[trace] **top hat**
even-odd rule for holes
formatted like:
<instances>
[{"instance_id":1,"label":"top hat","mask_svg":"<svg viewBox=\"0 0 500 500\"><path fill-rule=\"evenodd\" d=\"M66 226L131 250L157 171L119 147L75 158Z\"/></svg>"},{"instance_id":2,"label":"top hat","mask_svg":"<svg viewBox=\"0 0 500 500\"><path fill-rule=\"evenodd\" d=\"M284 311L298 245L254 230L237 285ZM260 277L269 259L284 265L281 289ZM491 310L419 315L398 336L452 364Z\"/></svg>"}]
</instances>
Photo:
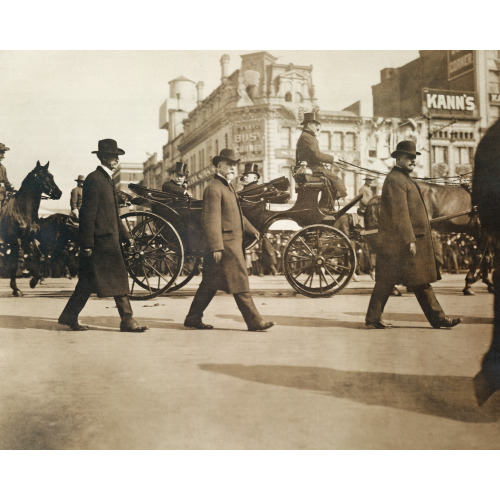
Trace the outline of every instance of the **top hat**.
<instances>
[{"instance_id":1,"label":"top hat","mask_svg":"<svg viewBox=\"0 0 500 500\"><path fill-rule=\"evenodd\" d=\"M172 174L176 173L180 176L187 176L190 174L187 170L187 164L183 162L176 162L174 167L170 170Z\"/></svg>"},{"instance_id":2,"label":"top hat","mask_svg":"<svg viewBox=\"0 0 500 500\"><path fill-rule=\"evenodd\" d=\"M11 149L9 148L2 143L0 143L0 151L3 152L8 151Z\"/></svg>"},{"instance_id":3,"label":"top hat","mask_svg":"<svg viewBox=\"0 0 500 500\"><path fill-rule=\"evenodd\" d=\"M303 120L301 124L299 125L305 125L305 124L313 122L319 124L317 125L321 125L321 123L317 120L316 116L316 112L310 112L308 113L304 113Z\"/></svg>"},{"instance_id":4,"label":"top hat","mask_svg":"<svg viewBox=\"0 0 500 500\"><path fill-rule=\"evenodd\" d=\"M254 163L245 163L244 167L244 171L241 176L242 177L246 174L252 173L257 175L260 180L260 175L258 171L258 165Z\"/></svg>"},{"instance_id":5,"label":"top hat","mask_svg":"<svg viewBox=\"0 0 500 500\"><path fill-rule=\"evenodd\" d=\"M412 141L406 140L408 141L402 141L397 144L396 150L392 152L391 156L394 158L398 157L400 153L405 153L413 156L416 157L416 155L420 155L421 153L416 151L416 146L414 142Z\"/></svg>"},{"instance_id":6,"label":"top hat","mask_svg":"<svg viewBox=\"0 0 500 500\"><path fill-rule=\"evenodd\" d=\"M77 179L75 179L75 181L79 182L81 181L82 183L85 179L85 176L83 175L78 175Z\"/></svg>"},{"instance_id":7,"label":"top hat","mask_svg":"<svg viewBox=\"0 0 500 500\"><path fill-rule=\"evenodd\" d=\"M104 140L99 140L98 145L98 151L92 151L93 154L105 153L115 155L122 155L126 153L123 150L117 147L117 142L112 139L102 139Z\"/></svg>"},{"instance_id":8,"label":"top hat","mask_svg":"<svg viewBox=\"0 0 500 500\"><path fill-rule=\"evenodd\" d=\"M217 167L218 162L222 160L224 160L234 164L240 163L240 159L236 159L235 154L235 152L231 149L222 149L219 155L213 157L212 161L213 165Z\"/></svg>"}]
</instances>

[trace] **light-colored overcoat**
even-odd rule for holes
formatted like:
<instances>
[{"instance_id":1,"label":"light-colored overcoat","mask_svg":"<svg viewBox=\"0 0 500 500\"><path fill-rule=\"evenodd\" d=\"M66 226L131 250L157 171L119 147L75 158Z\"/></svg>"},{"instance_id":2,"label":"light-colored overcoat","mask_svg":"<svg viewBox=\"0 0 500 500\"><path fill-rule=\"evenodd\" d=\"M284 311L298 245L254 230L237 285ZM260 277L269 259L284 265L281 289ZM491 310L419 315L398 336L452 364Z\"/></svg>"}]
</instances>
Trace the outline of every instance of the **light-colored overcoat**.
<instances>
[{"instance_id":1,"label":"light-colored overcoat","mask_svg":"<svg viewBox=\"0 0 500 500\"><path fill-rule=\"evenodd\" d=\"M216 175L204 191L203 200L202 227L205 249L202 284L210 288L224 291L231 294L249 292L249 283L243 247L243 233L255 234L258 232L242 214L237 195L232 185L220 176ZM222 251L222 258L219 264L214 263L213 255L214 251Z\"/></svg>"}]
</instances>

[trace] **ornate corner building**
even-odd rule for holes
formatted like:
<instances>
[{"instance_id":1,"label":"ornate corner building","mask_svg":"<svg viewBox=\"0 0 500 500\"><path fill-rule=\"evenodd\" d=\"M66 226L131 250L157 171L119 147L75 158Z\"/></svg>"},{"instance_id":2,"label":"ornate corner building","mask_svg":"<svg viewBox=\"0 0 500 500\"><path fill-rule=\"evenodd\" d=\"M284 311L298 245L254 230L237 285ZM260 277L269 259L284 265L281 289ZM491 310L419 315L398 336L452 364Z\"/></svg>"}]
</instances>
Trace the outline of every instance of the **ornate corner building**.
<instances>
[{"instance_id":1,"label":"ornate corner building","mask_svg":"<svg viewBox=\"0 0 500 500\"><path fill-rule=\"evenodd\" d=\"M290 169L295 163L295 146L300 133L303 114L313 110L319 113L322 128L318 138L322 151L342 158L350 164L386 174L394 164L390 154L400 140L413 139L422 153L416 171L419 178L461 174L471 170L475 148L485 130L498 118L500 108L499 51L420 51L420 57L402 67L381 69L381 82L372 87L374 117L362 117L360 101L340 111L327 111L320 108L315 92L312 67L278 63L277 58L267 52L258 52L242 55L240 68L229 75L229 55L223 54L220 60L220 85L208 95L204 97L204 83L181 76L169 82L169 97L160 108L160 128L168 131L168 142L164 145L161 161L154 155L144 163L144 184L160 189L175 161L186 161L190 172L189 186L195 197L200 198L214 171L210 160L223 148L233 148L242 160L240 167L246 162L257 163L262 183L281 176L287 176L294 187ZM364 171L353 169L339 169L351 197L355 196L363 181Z\"/></svg>"}]
</instances>

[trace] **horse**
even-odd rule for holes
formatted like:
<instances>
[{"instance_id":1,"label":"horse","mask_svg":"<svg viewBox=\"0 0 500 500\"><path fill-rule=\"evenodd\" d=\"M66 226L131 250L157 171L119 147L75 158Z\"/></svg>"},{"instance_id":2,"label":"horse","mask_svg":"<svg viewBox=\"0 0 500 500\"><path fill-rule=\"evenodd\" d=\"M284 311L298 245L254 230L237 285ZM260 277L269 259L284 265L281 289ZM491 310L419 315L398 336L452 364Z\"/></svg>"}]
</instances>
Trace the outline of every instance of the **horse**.
<instances>
[{"instance_id":1,"label":"horse","mask_svg":"<svg viewBox=\"0 0 500 500\"><path fill-rule=\"evenodd\" d=\"M56 213L47 217L40 219L40 229L37 236L38 246L39 252L31 252L26 261L26 266L32 275L30 282L30 287L34 289L44 274L44 269L47 265L50 273L70 275L72 277L77 276L78 266L79 244L79 229L78 220L73 216L60 213Z\"/></svg>"},{"instance_id":2,"label":"horse","mask_svg":"<svg viewBox=\"0 0 500 500\"><path fill-rule=\"evenodd\" d=\"M481 229L478 218L472 206L471 193L468 184L463 183L454 185L440 184L417 180L431 223L432 228L439 232L447 233L451 232L468 234L476 240L478 249L471 264L465 279L465 286L462 291L464 295L474 295L471 287L480 277L487 286L489 292L493 293L493 285L488 278L488 260L484 257L488 254L490 242L488 237ZM378 228L378 215L380 208L380 196L375 196L367 204L365 215L365 225L367 231ZM375 235L369 234L365 236L371 248L376 248ZM480 272L476 273L479 266Z\"/></svg>"},{"instance_id":3,"label":"horse","mask_svg":"<svg viewBox=\"0 0 500 500\"><path fill-rule=\"evenodd\" d=\"M3 250L5 266L10 279L10 286L15 297L19 297L23 295L16 282L16 278L18 266L18 258L20 247L26 255L32 252L40 252L36 238L39 231L39 221L38 212L43 193L55 201L61 198L62 192L54 181L54 177L49 171L49 161L43 167L38 160L36 166L23 181L20 188L0 210L0 242Z\"/></svg>"}]
</instances>

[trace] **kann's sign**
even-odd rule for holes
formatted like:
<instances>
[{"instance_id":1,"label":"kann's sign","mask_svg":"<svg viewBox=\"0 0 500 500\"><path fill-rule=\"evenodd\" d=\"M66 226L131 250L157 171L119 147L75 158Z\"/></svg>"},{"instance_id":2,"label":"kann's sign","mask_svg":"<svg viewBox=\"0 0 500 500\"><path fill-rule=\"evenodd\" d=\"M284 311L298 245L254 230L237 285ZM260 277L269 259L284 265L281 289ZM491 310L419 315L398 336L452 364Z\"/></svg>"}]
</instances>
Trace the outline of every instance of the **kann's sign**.
<instances>
[{"instance_id":1,"label":"kann's sign","mask_svg":"<svg viewBox=\"0 0 500 500\"><path fill-rule=\"evenodd\" d=\"M473 118L477 118L477 107L476 96L474 92L467 92L429 89L423 89L423 113L435 116Z\"/></svg>"},{"instance_id":2,"label":"kann's sign","mask_svg":"<svg viewBox=\"0 0 500 500\"><path fill-rule=\"evenodd\" d=\"M500 93L490 93L489 96L489 102L490 104L499 105L500 107Z\"/></svg>"},{"instance_id":3,"label":"kann's sign","mask_svg":"<svg viewBox=\"0 0 500 500\"><path fill-rule=\"evenodd\" d=\"M470 50L448 50L448 80L452 80L473 71L474 67L474 51Z\"/></svg>"}]
</instances>

